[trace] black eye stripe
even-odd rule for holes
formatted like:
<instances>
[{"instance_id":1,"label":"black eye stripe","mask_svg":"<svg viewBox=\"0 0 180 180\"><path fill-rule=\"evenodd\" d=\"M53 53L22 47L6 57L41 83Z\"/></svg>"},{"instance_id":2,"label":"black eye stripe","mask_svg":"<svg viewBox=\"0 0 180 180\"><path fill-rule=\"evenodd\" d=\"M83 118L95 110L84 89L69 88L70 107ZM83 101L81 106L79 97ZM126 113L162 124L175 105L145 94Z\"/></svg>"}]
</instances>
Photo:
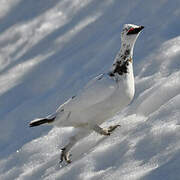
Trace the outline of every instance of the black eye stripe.
<instances>
[{"instance_id":1,"label":"black eye stripe","mask_svg":"<svg viewBox=\"0 0 180 180\"><path fill-rule=\"evenodd\" d=\"M134 34L136 34L140 32L139 28L135 28L135 29L128 31L127 35Z\"/></svg>"},{"instance_id":2,"label":"black eye stripe","mask_svg":"<svg viewBox=\"0 0 180 180\"><path fill-rule=\"evenodd\" d=\"M145 27L141 26L137 28L130 28L130 29L127 34L128 35L136 34L140 32L140 31Z\"/></svg>"}]
</instances>

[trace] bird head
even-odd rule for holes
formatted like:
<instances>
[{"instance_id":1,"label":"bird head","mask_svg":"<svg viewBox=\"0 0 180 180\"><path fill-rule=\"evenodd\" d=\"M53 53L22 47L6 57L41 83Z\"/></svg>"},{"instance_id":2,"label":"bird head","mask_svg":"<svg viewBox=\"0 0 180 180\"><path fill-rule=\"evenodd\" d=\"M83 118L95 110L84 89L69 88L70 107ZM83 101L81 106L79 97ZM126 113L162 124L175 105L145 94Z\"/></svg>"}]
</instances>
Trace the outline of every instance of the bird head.
<instances>
[{"instance_id":1,"label":"bird head","mask_svg":"<svg viewBox=\"0 0 180 180\"><path fill-rule=\"evenodd\" d=\"M127 44L132 47L133 45L134 47L134 44L137 38L144 27L145 26L139 26L131 24L126 24L123 26L123 30L121 34L121 40L123 44L124 42L127 46Z\"/></svg>"}]
</instances>

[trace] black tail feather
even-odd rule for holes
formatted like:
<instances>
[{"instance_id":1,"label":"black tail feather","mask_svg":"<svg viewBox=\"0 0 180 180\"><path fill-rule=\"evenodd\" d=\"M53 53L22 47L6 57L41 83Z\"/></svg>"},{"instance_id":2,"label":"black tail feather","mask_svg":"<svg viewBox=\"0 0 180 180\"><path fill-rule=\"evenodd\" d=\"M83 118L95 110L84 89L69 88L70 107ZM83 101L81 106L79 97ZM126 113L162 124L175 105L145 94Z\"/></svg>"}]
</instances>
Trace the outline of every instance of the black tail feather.
<instances>
[{"instance_id":1,"label":"black tail feather","mask_svg":"<svg viewBox=\"0 0 180 180\"><path fill-rule=\"evenodd\" d=\"M54 121L56 117L52 117L54 118L46 118L38 119L34 120L29 123L29 127L39 126L39 125L47 123L50 123Z\"/></svg>"}]
</instances>

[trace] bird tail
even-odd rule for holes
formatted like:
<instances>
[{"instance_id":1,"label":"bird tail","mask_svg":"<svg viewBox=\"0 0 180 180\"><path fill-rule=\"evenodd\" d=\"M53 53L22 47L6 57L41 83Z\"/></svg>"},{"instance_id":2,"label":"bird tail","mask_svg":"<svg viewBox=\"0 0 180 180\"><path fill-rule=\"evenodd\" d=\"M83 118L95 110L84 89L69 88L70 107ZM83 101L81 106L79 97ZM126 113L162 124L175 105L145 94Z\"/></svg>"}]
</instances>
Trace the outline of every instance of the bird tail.
<instances>
[{"instance_id":1,"label":"bird tail","mask_svg":"<svg viewBox=\"0 0 180 180\"><path fill-rule=\"evenodd\" d=\"M39 126L39 125L47 123L52 123L55 119L56 117L51 118L45 117L47 118L42 118L36 119L32 121L29 123L29 127Z\"/></svg>"}]
</instances>

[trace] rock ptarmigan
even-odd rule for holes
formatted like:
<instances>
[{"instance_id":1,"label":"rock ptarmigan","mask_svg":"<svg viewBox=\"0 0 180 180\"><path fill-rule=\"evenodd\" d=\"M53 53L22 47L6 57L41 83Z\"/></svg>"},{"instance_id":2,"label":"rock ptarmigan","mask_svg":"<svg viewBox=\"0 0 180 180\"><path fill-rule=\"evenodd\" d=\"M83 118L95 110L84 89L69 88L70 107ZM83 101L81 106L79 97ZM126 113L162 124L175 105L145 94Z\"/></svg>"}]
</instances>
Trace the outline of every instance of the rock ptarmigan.
<instances>
[{"instance_id":1,"label":"rock ptarmigan","mask_svg":"<svg viewBox=\"0 0 180 180\"><path fill-rule=\"evenodd\" d=\"M69 151L77 141L84 137L92 131L94 131L102 135L110 135L119 125L113 125L108 128L104 128L100 127L101 124L116 113L120 111L129 104L132 100L134 96L135 90L134 84L133 65L133 51L135 42L141 31L145 27L131 24L125 24L122 31L121 36L121 48L114 60L113 66L109 72L98 76L92 80L82 89L78 95L73 97L59 107L56 112L44 118L36 119L30 122L29 126L32 127L40 125L45 123L49 123L56 126L63 127L74 127L76 130L72 137L70 137L68 144L62 149L61 158L60 156L61 161L65 160L67 163L71 163Z\"/></svg>"}]
</instances>

